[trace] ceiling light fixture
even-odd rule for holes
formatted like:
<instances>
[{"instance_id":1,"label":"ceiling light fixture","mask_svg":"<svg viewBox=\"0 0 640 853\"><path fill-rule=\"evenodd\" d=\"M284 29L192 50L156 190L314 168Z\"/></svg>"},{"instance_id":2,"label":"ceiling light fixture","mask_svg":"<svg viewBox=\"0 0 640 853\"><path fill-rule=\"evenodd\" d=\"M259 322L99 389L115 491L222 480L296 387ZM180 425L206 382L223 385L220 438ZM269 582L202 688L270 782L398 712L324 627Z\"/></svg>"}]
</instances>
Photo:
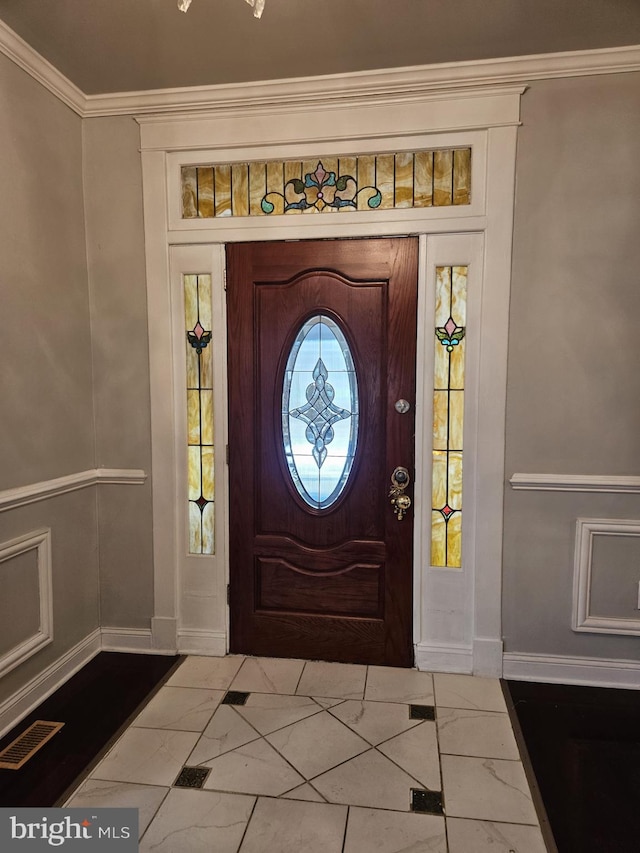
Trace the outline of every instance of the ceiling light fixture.
<instances>
[{"instance_id":1,"label":"ceiling light fixture","mask_svg":"<svg viewBox=\"0 0 640 853\"><path fill-rule=\"evenodd\" d=\"M245 1L254 8L254 17L261 18L264 9L265 0L247 0ZM178 8L180 11L187 12L191 4L192 0L178 0Z\"/></svg>"}]
</instances>

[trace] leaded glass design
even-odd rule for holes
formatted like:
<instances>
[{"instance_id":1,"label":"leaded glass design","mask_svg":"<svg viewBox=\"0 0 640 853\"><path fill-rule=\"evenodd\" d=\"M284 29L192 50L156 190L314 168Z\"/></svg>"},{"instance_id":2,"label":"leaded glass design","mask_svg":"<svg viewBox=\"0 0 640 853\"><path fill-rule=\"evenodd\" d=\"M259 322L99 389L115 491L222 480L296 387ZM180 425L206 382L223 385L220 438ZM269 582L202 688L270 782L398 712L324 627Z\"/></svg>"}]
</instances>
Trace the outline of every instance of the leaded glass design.
<instances>
[{"instance_id":1,"label":"leaded glass design","mask_svg":"<svg viewBox=\"0 0 640 853\"><path fill-rule=\"evenodd\" d=\"M209 274L183 276L186 335L187 451L188 473L188 512L189 554L214 554L214 476L213 357L211 342L212 335L211 328L212 280Z\"/></svg>"},{"instance_id":2,"label":"leaded glass design","mask_svg":"<svg viewBox=\"0 0 640 853\"><path fill-rule=\"evenodd\" d=\"M284 454L295 488L306 503L316 509L326 509L336 501L345 488L355 458L358 434L359 407L356 371L349 345L339 325L328 316L317 314L305 322L295 339L286 364L282 400L282 426Z\"/></svg>"},{"instance_id":3,"label":"leaded glass design","mask_svg":"<svg viewBox=\"0 0 640 853\"><path fill-rule=\"evenodd\" d=\"M416 208L470 204L471 172L471 148L451 149L318 158L308 160L256 162L181 167L182 219L290 214L345 212L377 209Z\"/></svg>"},{"instance_id":4,"label":"leaded glass design","mask_svg":"<svg viewBox=\"0 0 640 853\"><path fill-rule=\"evenodd\" d=\"M465 334L467 287L467 266L442 266L436 268L435 357L434 370L433 424L432 523L431 566L461 568L463 434Z\"/></svg>"}]
</instances>

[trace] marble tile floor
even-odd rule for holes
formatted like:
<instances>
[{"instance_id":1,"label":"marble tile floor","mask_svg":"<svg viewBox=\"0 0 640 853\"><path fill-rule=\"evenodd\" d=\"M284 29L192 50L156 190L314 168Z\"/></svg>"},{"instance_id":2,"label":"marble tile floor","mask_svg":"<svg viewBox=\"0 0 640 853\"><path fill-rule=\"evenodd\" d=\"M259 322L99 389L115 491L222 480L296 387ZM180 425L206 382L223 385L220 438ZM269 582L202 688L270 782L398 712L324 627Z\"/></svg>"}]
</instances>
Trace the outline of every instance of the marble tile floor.
<instances>
[{"instance_id":1,"label":"marble tile floor","mask_svg":"<svg viewBox=\"0 0 640 853\"><path fill-rule=\"evenodd\" d=\"M383 667L237 656L217 657L187 657L68 800L67 807L138 807L142 850L157 853L301 853L545 853L546 849L498 680Z\"/></svg>"}]
</instances>

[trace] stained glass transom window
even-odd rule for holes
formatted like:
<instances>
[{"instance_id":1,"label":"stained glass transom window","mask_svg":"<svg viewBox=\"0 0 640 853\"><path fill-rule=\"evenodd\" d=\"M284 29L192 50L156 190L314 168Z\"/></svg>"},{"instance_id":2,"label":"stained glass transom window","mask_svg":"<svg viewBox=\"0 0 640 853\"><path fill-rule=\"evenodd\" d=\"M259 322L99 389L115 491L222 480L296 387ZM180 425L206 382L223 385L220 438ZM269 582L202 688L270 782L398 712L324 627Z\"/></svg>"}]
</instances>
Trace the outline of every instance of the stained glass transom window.
<instances>
[{"instance_id":1,"label":"stained glass transom window","mask_svg":"<svg viewBox=\"0 0 640 853\"><path fill-rule=\"evenodd\" d=\"M464 387L467 283L468 268L464 266L442 266L436 268L435 357L434 370L433 427L432 524L431 566L450 567L457 568L461 566Z\"/></svg>"},{"instance_id":2,"label":"stained glass transom window","mask_svg":"<svg viewBox=\"0 0 640 853\"><path fill-rule=\"evenodd\" d=\"M189 554L214 554L214 439L213 386L213 356L211 344L212 335L211 328L212 282L210 274L202 275L187 275L183 277L186 332L187 455L188 469L188 524Z\"/></svg>"},{"instance_id":3,"label":"stained glass transom window","mask_svg":"<svg viewBox=\"0 0 640 853\"><path fill-rule=\"evenodd\" d=\"M378 209L416 208L470 204L471 178L471 148L316 158L310 160L257 162L181 167L182 215L184 219L355 211Z\"/></svg>"},{"instance_id":4,"label":"stained glass transom window","mask_svg":"<svg viewBox=\"0 0 640 853\"><path fill-rule=\"evenodd\" d=\"M316 315L305 322L295 339L287 361L283 385L282 412L283 450L295 488L306 503L315 509L326 509L336 501L345 488L355 458L358 434L359 406L355 366L348 343L338 324L328 316Z\"/></svg>"}]
</instances>

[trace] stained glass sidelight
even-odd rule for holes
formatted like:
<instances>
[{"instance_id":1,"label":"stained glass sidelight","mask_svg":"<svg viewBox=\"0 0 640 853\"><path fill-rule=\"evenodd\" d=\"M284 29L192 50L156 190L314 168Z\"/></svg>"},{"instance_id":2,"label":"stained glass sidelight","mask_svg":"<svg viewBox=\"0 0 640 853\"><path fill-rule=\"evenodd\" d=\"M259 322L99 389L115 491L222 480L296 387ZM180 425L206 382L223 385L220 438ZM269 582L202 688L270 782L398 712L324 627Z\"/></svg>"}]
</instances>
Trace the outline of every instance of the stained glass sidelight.
<instances>
[{"instance_id":1,"label":"stained glass sidelight","mask_svg":"<svg viewBox=\"0 0 640 853\"><path fill-rule=\"evenodd\" d=\"M465 334L467 287L467 266L442 266L436 268L435 357L434 368L433 426L432 518L431 565L437 567L461 567L463 433Z\"/></svg>"},{"instance_id":2,"label":"stained glass sidelight","mask_svg":"<svg viewBox=\"0 0 640 853\"><path fill-rule=\"evenodd\" d=\"M186 332L187 455L188 467L188 506L189 554L214 554L214 480L213 355L210 344L212 337L211 326L212 283L210 274L183 276Z\"/></svg>"},{"instance_id":3,"label":"stained glass sidelight","mask_svg":"<svg viewBox=\"0 0 640 853\"><path fill-rule=\"evenodd\" d=\"M295 488L306 503L315 509L326 509L336 501L345 488L356 454L359 413L356 372L349 346L339 325L327 316L319 314L305 322L295 339L287 361L283 385L282 410L283 447L286 460Z\"/></svg>"},{"instance_id":4,"label":"stained glass sidelight","mask_svg":"<svg viewBox=\"0 0 640 853\"><path fill-rule=\"evenodd\" d=\"M471 171L471 148L375 154L292 161L277 161L191 166L181 167L182 219L289 214L343 212L365 210L460 205L470 205Z\"/></svg>"}]
</instances>

